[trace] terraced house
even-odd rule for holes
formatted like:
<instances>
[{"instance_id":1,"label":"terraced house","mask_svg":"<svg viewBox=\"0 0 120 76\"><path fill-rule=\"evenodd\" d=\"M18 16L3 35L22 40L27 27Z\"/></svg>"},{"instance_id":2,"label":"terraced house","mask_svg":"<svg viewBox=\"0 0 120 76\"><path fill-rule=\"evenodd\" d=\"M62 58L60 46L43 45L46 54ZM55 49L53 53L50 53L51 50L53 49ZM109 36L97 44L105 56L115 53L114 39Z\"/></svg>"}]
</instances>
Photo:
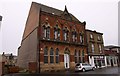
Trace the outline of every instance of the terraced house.
<instances>
[{"instance_id":1,"label":"terraced house","mask_svg":"<svg viewBox=\"0 0 120 76\"><path fill-rule=\"evenodd\" d=\"M102 35L104 34L99 32L86 29L87 43L88 48L87 46L88 56L89 62L92 66L96 66L96 68L106 67L105 66L105 58L104 49L104 45L103 36Z\"/></svg>"},{"instance_id":2,"label":"terraced house","mask_svg":"<svg viewBox=\"0 0 120 76\"><path fill-rule=\"evenodd\" d=\"M82 62L87 62L87 51L85 30L86 24L85 22L81 22L74 16L70 13L68 11L66 5L64 10L65 11L63 11L37 3L33 2L32 3L29 13L28 18L26 23L24 32L23 37L21 43L21 45L18 50L18 60L17 65L22 68L31 69L35 69L33 70L42 72L47 71L57 71L69 69L71 70L74 69L75 65L75 63Z\"/></svg>"}]
</instances>

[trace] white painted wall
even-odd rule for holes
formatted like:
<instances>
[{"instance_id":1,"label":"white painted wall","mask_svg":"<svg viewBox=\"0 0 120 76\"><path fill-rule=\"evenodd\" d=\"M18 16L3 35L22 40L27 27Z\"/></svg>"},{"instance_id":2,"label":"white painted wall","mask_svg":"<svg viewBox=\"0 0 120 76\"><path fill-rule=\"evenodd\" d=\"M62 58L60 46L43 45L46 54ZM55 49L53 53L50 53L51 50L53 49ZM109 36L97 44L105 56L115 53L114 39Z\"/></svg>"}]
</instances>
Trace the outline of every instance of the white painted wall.
<instances>
[{"instance_id":1,"label":"white painted wall","mask_svg":"<svg viewBox=\"0 0 120 76\"><path fill-rule=\"evenodd\" d=\"M91 59L89 55L89 63L93 66L95 66L94 61L94 57L92 55Z\"/></svg>"},{"instance_id":2,"label":"white painted wall","mask_svg":"<svg viewBox=\"0 0 120 76\"><path fill-rule=\"evenodd\" d=\"M105 55L105 67L107 67L107 60Z\"/></svg>"},{"instance_id":3,"label":"white painted wall","mask_svg":"<svg viewBox=\"0 0 120 76\"><path fill-rule=\"evenodd\" d=\"M64 65L66 69L70 68L69 65L69 61L70 63L69 59L69 55L68 54L64 54ZM66 65L67 62L67 67Z\"/></svg>"}]
</instances>

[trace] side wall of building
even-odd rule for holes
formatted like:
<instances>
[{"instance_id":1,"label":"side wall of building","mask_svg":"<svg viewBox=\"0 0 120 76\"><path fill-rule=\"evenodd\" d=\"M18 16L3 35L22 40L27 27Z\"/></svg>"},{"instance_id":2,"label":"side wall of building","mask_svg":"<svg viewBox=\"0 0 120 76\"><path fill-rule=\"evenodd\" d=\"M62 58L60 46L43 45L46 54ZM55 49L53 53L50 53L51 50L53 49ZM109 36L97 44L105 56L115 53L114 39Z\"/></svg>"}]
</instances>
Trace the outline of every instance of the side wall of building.
<instances>
[{"instance_id":1,"label":"side wall of building","mask_svg":"<svg viewBox=\"0 0 120 76\"><path fill-rule=\"evenodd\" d=\"M37 60L37 56L36 58L37 54L37 40L38 42L37 35L37 27L27 38L23 41L21 46L18 51L18 58L17 65L22 68L28 68L28 63L31 62L36 62Z\"/></svg>"},{"instance_id":2,"label":"side wall of building","mask_svg":"<svg viewBox=\"0 0 120 76\"><path fill-rule=\"evenodd\" d=\"M24 32L23 37L21 42L21 46L18 50L18 58L17 65L20 67L24 68L28 68L28 63L31 62L36 62L37 60L37 49L38 41L37 37L38 39L37 33L38 35L37 31L38 32L39 21L40 7L34 3L32 3L29 13L26 23Z\"/></svg>"},{"instance_id":3,"label":"side wall of building","mask_svg":"<svg viewBox=\"0 0 120 76\"><path fill-rule=\"evenodd\" d=\"M40 8L41 7L37 7L39 6L34 3L32 3L29 13L25 26L25 28L23 36L22 41L34 30L38 25L39 27L39 16L40 10L39 12Z\"/></svg>"}]
</instances>

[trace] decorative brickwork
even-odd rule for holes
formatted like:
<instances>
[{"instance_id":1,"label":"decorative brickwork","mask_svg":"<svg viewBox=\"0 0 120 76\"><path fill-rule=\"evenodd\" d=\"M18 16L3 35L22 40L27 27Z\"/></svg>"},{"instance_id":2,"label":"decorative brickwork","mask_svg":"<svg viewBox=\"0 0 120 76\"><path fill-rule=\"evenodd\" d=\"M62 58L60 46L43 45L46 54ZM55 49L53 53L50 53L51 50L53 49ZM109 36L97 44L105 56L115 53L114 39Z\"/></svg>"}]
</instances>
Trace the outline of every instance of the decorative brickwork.
<instances>
[{"instance_id":1,"label":"decorative brickwork","mask_svg":"<svg viewBox=\"0 0 120 76\"><path fill-rule=\"evenodd\" d=\"M86 24L85 22L81 22L75 17L70 13L68 11L66 5L64 11L61 11L47 6L33 2L31 6L31 7L24 32L22 41L21 46L18 50L18 66L28 69L29 68L28 65L29 62L36 62L37 68L38 68L36 72L38 71L42 72L51 71L58 71L68 69L74 69L76 63L75 62L75 49L81 51L79 52L80 56L80 61L78 62L87 62L87 48L86 39L85 28Z\"/></svg>"}]
</instances>

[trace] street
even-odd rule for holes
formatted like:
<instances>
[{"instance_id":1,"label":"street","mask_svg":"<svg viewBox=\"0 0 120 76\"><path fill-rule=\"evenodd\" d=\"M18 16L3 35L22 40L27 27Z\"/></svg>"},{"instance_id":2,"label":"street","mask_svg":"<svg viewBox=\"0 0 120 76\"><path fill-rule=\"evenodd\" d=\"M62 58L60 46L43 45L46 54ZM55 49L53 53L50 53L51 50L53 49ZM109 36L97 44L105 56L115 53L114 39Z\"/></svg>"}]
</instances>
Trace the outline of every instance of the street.
<instances>
[{"instance_id":1,"label":"street","mask_svg":"<svg viewBox=\"0 0 120 76\"><path fill-rule=\"evenodd\" d=\"M117 67L107 67L109 68L96 69L93 71L80 72L76 72L72 71L71 73L71 71L61 72L57 72L45 73L35 74L31 73L33 74L27 73L19 73L13 74L3 75L6 76L49 76L47 75L52 76L120 76L120 66L119 68Z\"/></svg>"},{"instance_id":2,"label":"street","mask_svg":"<svg viewBox=\"0 0 120 76\"><path fill-rule=\"evenodd\" d=\"M97 69L93 71L81 72L76 72L79 74L120 74L120 68L116 67L109 67L107 68Z\"/></svg>"}]
</instances>

